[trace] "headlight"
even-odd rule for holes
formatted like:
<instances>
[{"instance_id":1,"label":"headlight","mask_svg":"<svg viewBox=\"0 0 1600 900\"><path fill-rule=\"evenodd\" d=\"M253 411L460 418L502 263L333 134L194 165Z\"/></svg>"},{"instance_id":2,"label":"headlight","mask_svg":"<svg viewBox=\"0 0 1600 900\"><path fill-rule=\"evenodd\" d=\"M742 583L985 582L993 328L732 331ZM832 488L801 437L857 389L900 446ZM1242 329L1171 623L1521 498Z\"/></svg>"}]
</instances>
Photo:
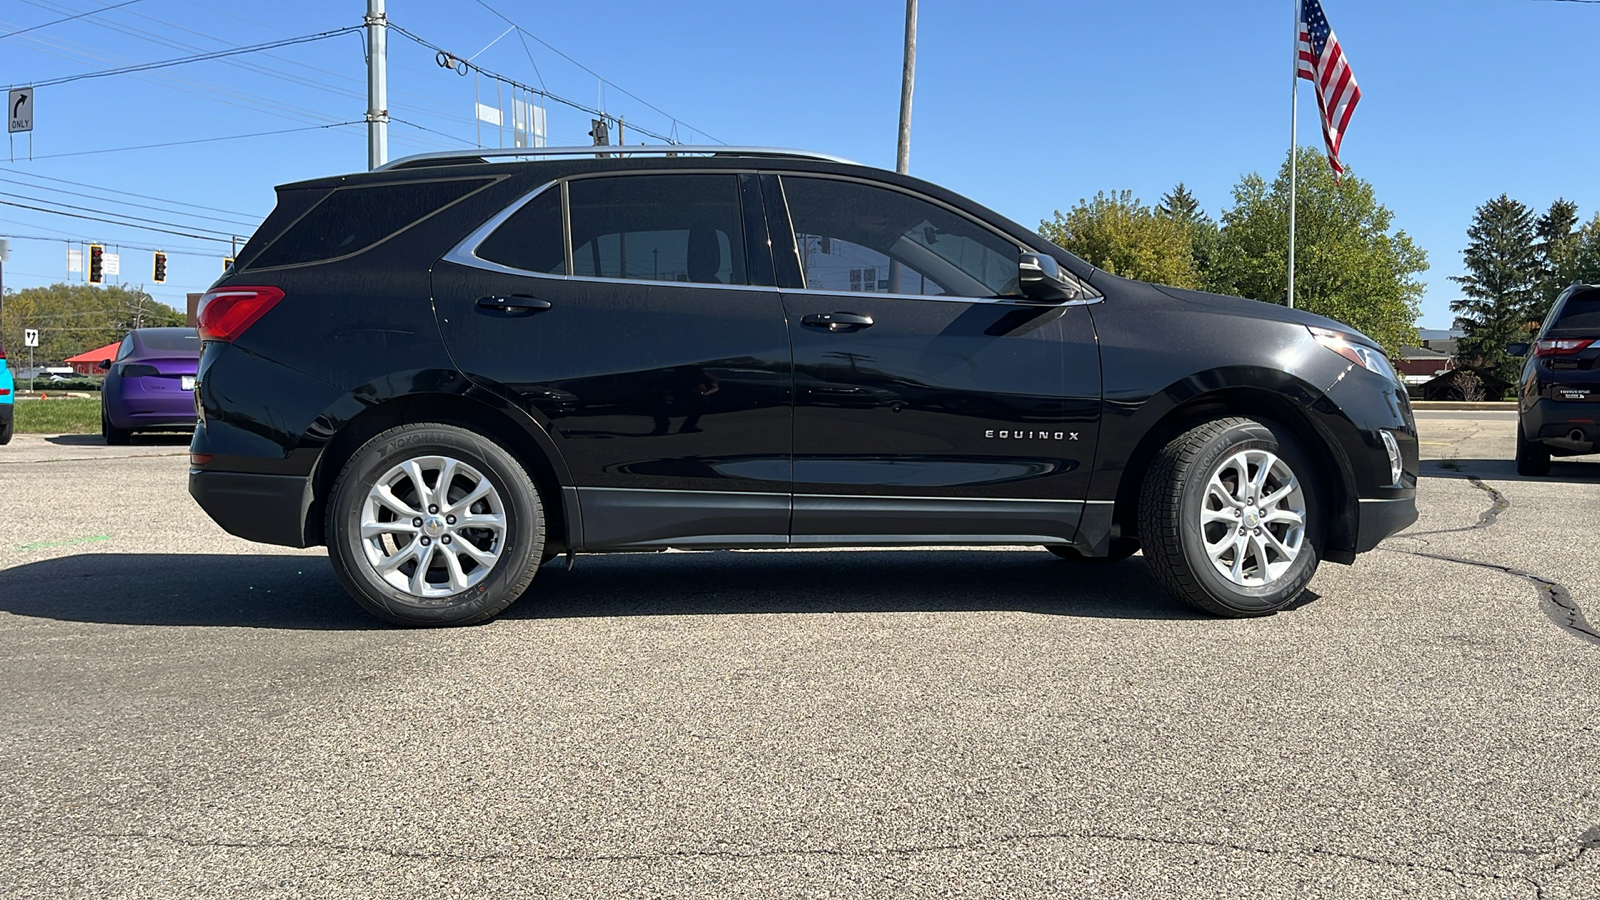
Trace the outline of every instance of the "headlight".
<instances>
[{"instance_id":1,"label":"headlight","mask_svg":"<svg viewBox=\"0 0 1600 900\"><path fill-rule=\"evenodd\" d=\"M1343 334L1332 330L1307 326L1308 330L1319 344L1358 365L1397 384L1398 379L1386 356L1378 349L1362 344L1354 343Z\"/></svg>"}]
</instances>

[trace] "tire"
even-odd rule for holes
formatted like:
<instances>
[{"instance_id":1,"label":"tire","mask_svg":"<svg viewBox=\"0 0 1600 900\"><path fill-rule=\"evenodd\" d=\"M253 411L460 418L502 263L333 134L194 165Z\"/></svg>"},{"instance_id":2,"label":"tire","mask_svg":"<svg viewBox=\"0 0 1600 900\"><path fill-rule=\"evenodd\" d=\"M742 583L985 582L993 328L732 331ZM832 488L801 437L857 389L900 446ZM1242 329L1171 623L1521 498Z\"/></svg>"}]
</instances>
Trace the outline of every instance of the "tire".
<instances>
[{"instance_id":1,"label":"tire","mask_svg":"<svg viewBox=\"0 0 1600 900\"><path fill-rule=\"evenodd\" d=\"M459 427L436 423L399 426L377 435L355 452L333 483L325 529L331 562L338 578L358 604L379 619L404 626L452 626L485 623L502 612L527 589L542 558L545 530L541 500L527 472L509 452L489 439ZM451 473L442 498L437 495L446 471Z\"/></svg>"},{"instance_id":2,"label":"tire","mask_svg":"<svg viewBox=\"0 0 1600 900\"><path fill-rule=\"evenodd\" d=\"M9 419L0 423L0 447L10 443L13 437L15 430L14 420Z\"/></svg>"},{"instance_id":3,"label":"tire","mask_svg":"<svg viewBox=\"0 0 1600 900\"><path fill-rule=\"evenodd\" d=\"M101 432L108 445L120 446L130 444L132 433L131 429L121 429L113 426L104 407L102 413Z\"/></svg>"},{"instance_id":4,"label":"tire","mask_svg":"<svg viewBox=\"0 0 1600 900\"><path fill-rule=\"evenodd\" d=\"M1118 538L1111 541L1107 555L1098 557L1086 556L1073 547L1064 545L1048 545L1045 549L1062 560L1073 562L1090 563L1111 563L1125 560L1138 551L1140 546L1137 540L1129 538Z\"/></svg>"},{"instance_id":5,"label":"tire","mask_svg":"<svg viewBox=\"0 0 1600 900\"><path fill-rule=\"evenodd\" d=\"M1205 422L1171 441L1157 455L1141 488L1138 528L1145 559L1156 579L1175 599L1197 610L1225 617L1269 616L1293 602L1314 576L1320 557L1322 512L1317 470L1286 429L1269 421L1232 417ZM1257 503L1260 496L1275 497L1270 507ZM1265 483L1255 480L1265 470Z\"/></svg>"},{"instance_id":6,"label":"tire","mask_svg":"<svg viewBox=\"0 0 1600 900\"><path fill-rule=\"evenodd\" d=\"M1516 470L1519 475L1529 477L1543 477L1549 474L1551 466L1551 454L1549 448L1541 442L1527 439L1524 435L1522 425L1519 418L1516 435L1516 448L1515 452Z\"/></svg>"}]
</instances>

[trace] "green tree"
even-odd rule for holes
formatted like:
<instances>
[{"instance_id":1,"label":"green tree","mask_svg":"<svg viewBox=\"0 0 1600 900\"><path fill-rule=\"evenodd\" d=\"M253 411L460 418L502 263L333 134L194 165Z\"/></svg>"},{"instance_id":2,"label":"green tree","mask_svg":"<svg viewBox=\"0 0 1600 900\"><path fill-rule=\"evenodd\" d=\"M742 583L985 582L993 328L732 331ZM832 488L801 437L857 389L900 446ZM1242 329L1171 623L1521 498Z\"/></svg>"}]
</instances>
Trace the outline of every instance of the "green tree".
<instances>
[{"instance_id":1,"label":"green tree","mask_svg":"<svg viewBox=\"0 0 1600 900\"><path fill-rule=\"evenodd\" d=\"M1457 314L1456 325L1466 333L1458 343L1457 358L1466 365L1514 384L1523 362L1505 354L1505 344L1525 338L1540 306L1539 293L1541 270L1534 211L1504 194L1479 206L1467 233L1469 241L1462 257L1468 274L1451 278L1462 286L1463 297L1450 303L1451 310Z\"/></svg>"},{"instance_id":2,"label":"green tree","mask_svg":"<svg viewBox=\"0 0 1600 900\"><path fill-rule=\"evenodd\" d=\"M1537 219L1534 226L1537 242L1535 246L1539 271L1536 303L1529 313L1534 320L1542 320L1557 296L1574 281L1578 274L1578 257L1582 241L1577 204L1562 198L1554 201L1548 211Z\"/></svg>"},{"instance_id":3,"label":"green tree","mask_svg":"<svg viewBox=\"0 0 1600 900\"><path fill-rule=\"evenodd\" d=\"M1393 230L1393 213L1376 201L1372 184L1349 174L1336 183L1321 153L1304 147L1299 152L1299 184L1296 207L1296 306L1347 324L1374 339L1393 356L1401 345L1416 342L1415 324L1423 287L1416 276L1428 268L1426 253L1403 231ZM1289 194L1289 165L1287 157L1276 179L1269 184L1258 174L1245 175L1232 191L1236 205L1223 213L1218 246L1209 264L1207 288L1280 305L1286 298Z\"/></svg>"},{"instance_id":4,"label":"green tree","mask_svg":"<svg viewBox=\"0 0 1600 900\"><path fill-rule=\"evenodd\" d=\"M1184 224L1189 229L1190 247L1198 284L1203 287L1209 287L1215 257L1219 248L1220 228L1201 208L1197 200L1181 181L1173 190L1164 195L1157 209L1157 214L1172 218Z\"/></svg>"},{"instance_id":5,"label":"green tree","mask_svg":"<svg viewBox=\"0 0 1600 900\"><path fill-rule=\"evenodd\" d=\"M133 327L182 326L186 320L184 314L156 301L144 292L124 286L101 287L58 283L47 287L28 288L15 292L7 291L0 317L0 340L15 364L28 358L23 346L23 329L36 328L40 333L40 345L33 356L39 365L58 364L67 357L120 340Z\"/></svg>"},{"instance_id":6,"label":"green tree","mask_svg":"<svg viewBox=\"0 0 1600 900\"><path fill-rule=\"evenodd\" d=\"M1190 244L1189 228L1182 222L1156 212L1133 196L1131 190L1110 194L1098 193L1093 200L1081 200L1065 216L1057 209L1053 219L1041 222L1040 231L1046 238L1107 272L1126 277L1186 288L1199 287L1199 281Z\"/></svg>"}]
</instances>

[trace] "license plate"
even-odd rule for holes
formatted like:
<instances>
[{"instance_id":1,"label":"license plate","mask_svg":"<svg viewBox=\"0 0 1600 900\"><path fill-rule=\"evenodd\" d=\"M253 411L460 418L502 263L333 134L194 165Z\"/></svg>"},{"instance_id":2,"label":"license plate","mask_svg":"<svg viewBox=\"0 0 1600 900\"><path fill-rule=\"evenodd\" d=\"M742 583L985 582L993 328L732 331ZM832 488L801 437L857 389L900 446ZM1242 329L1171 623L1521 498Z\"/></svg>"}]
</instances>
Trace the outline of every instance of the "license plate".
<instances>
[{"instance_id":1,"label":"license plate","mask_svg":"<svg viewBox=\"0 0 1600 900\"><path fill-rule=\"evenodd\" d=\"M196 383L196 376L182 376L181 381L182 389L186 391L193 391Z\"/></svg>"}]
</instances>

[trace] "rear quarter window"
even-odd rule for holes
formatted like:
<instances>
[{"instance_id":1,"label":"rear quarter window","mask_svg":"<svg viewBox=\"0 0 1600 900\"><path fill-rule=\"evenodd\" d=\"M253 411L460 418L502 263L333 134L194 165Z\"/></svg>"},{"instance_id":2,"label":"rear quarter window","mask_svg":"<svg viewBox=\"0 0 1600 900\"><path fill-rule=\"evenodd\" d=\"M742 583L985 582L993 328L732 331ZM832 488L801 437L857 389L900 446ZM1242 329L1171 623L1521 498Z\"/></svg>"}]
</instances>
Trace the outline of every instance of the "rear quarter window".
<instances>
[{"instance_id":1,"label":"rear quarter window","mask_svg":"<svg viewBox=\"0 0 1600 900\"><path fill-rule=\"evenodd\" d=\"M1600 331L1600 291L1590 291L1582 293L1576 293L1568 298L1552 327L1563 329L1580 329Z\"/></svg>"},{"instance_id":2,"label":"rear quarter window","mask_svg":"<svg viewBox=\"0 0 1600 900\"><path fill-rule=\"evenodd\" d=\"M319 204L289 228L251 263L251 268L273 267L324 261L360 252L427 217L489 183L493 179L480 178L339 188L331 193Z\"/></svg>"}]
</instances>

